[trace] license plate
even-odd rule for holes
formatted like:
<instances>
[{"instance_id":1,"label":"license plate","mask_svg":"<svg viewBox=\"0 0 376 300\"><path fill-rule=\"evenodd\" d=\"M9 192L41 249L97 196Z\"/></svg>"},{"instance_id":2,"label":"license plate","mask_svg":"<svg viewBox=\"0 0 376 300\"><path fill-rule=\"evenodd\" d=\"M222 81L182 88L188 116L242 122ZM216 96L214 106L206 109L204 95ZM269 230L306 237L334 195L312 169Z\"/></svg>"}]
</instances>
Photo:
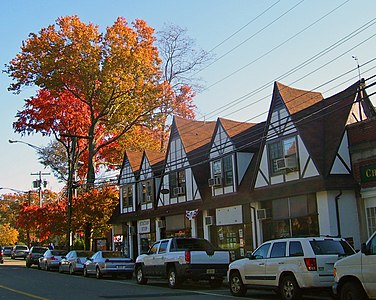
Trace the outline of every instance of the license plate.
<instances>
[{"instance_id":1,"label":"license plate","mask_svg":"<svg viewBox=\"0 0 376 300\"><path fill-rule=\"evenodd\" d=\"M206 272L208 274L214 274L215 273L215 269L207 269Z\"/></svg>"},{"instance_id":2,"label":"license plate","mask_svg":"<svg viewBox=\"0 0 376 300\"><path fill-rule=\"evenodd\" d=\"M126 266L117 266L117 268L122 269L126 268L124 267Z\"/></svg>"}]
</instances>

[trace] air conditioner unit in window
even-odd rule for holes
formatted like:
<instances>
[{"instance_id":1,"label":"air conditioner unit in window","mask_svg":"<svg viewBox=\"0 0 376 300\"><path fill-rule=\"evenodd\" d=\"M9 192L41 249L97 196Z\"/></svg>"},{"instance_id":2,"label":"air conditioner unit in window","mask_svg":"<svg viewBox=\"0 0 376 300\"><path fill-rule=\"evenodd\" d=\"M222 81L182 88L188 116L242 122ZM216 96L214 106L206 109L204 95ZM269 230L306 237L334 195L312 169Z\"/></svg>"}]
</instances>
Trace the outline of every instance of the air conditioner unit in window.
<instances>
[{"instance_id":1,"label":"air conditioner unit in window","mask_svg":"<svg viewBox=\"0 0 376 300\"><path fill-rule=\"evenodd\" d=\"M268 218L269 217L268 214L268 210L266 209L257 209L256 211L256 215L258 220L264 220Z\"/></svg>"},{"instance_id":2,"label":"air conditioner unit in window","mask_svg":"<svg viewBox=\"0 0 376 300\"><path fill-rule=\"evenodd\" d=\"M174 194L177 195L184 195L185 193L185 187L175 187L174 190Z\"/></svg>"},{"instance_id":3,"label":"air conditioner unit in window","mask_svg":"<svg viewBox=\"0 0 376 300\"><path fill-rule=\"evenodd\" d=\"M165 220L158 220L157 222L158 228L165 228Z\"/></svg>"},{"instance_id":4,"label":"air conditioner unit in window","mask_svg":"<svg viewBox=\"0 0 376 300\"><path fill-rule=\"evenodd\" d=\"M146 198L147 203L148 202L151 202L152 200L152 196L148 195Z\"/></svg>"},{"instance_id":5,"label":"air conditioner unit in window","mask_svg":"<svg viewBox=\"0 0 376 300\"><path fill-rule=\"evenodd\" d=\"M289 156L284 158L276 159L274 162L276 171L287 170L295 170L297 167L297 160L295 156Z\"/></svg>"},{"instance_id":6,"label":"air conditioner unit in window","mask_svg":"<svg viewBox=\"0 0 376 300\"><path fill-rule=\"evenodd\" d=\"M214 225L214 221L212 216L206 216L204 220L205 225L209 226Z\"/></svg>"},{"instance_id":7,"label":"air conditioner unit in window","mask_svg":"<svg viewBox=\"0 0 376 300\"><path fill-rule=\"evenodd\" d=\"M210 178L208 181L209 187L220 186L221 186L222 182L222 178L220 177L213 177L215 178Z\"/></svg>"}]
</instances>

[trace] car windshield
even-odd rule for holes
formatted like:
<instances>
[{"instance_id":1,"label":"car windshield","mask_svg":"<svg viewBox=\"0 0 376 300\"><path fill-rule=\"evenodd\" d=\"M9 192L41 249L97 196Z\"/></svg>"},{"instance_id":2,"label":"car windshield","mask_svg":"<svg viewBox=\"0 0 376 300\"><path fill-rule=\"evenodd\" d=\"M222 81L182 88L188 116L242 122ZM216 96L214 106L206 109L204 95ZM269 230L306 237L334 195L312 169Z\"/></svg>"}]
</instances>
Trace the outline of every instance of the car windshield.
<instances>
[{"instance_id":1,"label":"car windshield","mask_svg":"<svg viewBox=\"0 0 376 300\"><path fill-rule=\"evenodd\" d=\"M316 240L310 241L310 243L315 254L318 255L336 254L339 255L351 255L355 253L354 251L348 243L344 241L335 240L331 240L329 239L327 240Z\"/></svg>"},{"instance_id":2,"label":"car windshield","mask_svg":"<svg viewBox=\"0 0 376 300\"><path fill-rule=\"evenodd\" d=\"M106 252L102 252L103 259L104 258L121 258L125 257L123 253L119 251L110 251Z\"/></svg>"},{"instance_id":3,"label":"car windshield","mask_svg":"<svg viewBox=\"0 0 376 300\"><path fill-rule=\"evenodd\" d=\"M80 251L78 252L77 253L77 257L91 257L93 254L93 252L89 251Z\"/></svg>"},{"instance_id":4,"label":"car windshield","mask_svg":"<svg viewBox=\"0 0 376 300\"><path fill-rule=\"evenodd\" d=\"M176 242L176 250L179 251L185 250L204 251L213 250L213 246L206 240L202 239L177 239Z\"/></svg>"},{"instance_id":5,"label":"car windshield","mask_svg":"<svg viewBox=\"0 0 376 300\"><path fill-rule=\"evenodd\" d=\"M52 250L51 253L52 255L57 256L63 256L67 254L67 251L63 250Z\"/></svg>"},{"instance_id":6,"label":"car windshield","mask_svg":"<svg viewBox=\"0 0 376 300\"><path fill-rule=\"evenodd\" d=\"M32 252L35 253L43 253L48 249L44 248L33 248Z\"/></svg>"},{"instance_id":7,"label":"car windshield","mask_svg":"<svg viewBox=\"0 0 376 300\"><path fill-rule=\"evenodd\" d=\"M18 246L17 245L16 250L26 250L29 248L26 246Z\"/></svg>"}]
</instances>

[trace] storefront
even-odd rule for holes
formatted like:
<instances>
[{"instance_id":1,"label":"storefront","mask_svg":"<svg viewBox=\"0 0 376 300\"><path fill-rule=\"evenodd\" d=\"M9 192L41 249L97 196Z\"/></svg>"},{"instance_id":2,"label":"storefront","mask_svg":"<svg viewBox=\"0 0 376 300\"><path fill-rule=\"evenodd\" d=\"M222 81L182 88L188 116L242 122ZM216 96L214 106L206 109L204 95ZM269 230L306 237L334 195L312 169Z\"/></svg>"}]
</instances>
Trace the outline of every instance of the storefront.
<instances>
[{"instance_id":1,"label":"storefront","mask_svg":"<svg viewBox=\"0 0 376 300\"><path fill-rule=\"evenodd\" d=\"M360 167L360 177L362 185L361 194L362 199L363 199L366 218L367 236L369 237L372 233L376 231L376 164L365 164Z\"/></svg>"},{"instance_id":2,"label":"storefront","mask_svg":"<svg viewBox=\"0 0 376 300\"><path fill-rule=\"evenodd\" d=\"M142 220L137 221L137 235L138 249L138 253L141 254L147 253L152 243L154 243L156 238L154 221L153 223L150 219L146 219Z\"/></svg>"},{"instance_id":3,"label":"storefront","mask_svg":"<svg viewBox=\"0 0 376 300\"><path fill-rule=\"evenodd\" d=\"M315 194L309 194L266 201L261 202L262 209L266 212L260 220L262 223L262 236L264 241L277 238L290 237L315 236L319 235L319 230L316 198Z\"/></svg>"},{"instance_id":4,"label":"storefront","mask_svg":"<svg viewBox=\"0 0 376 300\"><path fill-rule=\"evenodd\" d=\"M165 218L165 228L161 228L161 237L163 238L178 237L190 237L192 236L191 229L191 221L186 218L185 214L177 214L179 215L167 216Z\"/></svg>"}]
</instances>

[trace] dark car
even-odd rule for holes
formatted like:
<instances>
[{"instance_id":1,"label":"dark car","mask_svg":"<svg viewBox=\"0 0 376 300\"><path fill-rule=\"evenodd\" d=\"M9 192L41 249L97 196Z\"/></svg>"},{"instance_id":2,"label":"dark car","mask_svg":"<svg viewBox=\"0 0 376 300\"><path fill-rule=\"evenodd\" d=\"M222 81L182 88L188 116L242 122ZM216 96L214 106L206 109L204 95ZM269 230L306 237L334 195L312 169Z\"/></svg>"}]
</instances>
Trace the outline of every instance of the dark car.
<instances>
[{"instance_id":1,"label":"dark car","mask_svg":"<svg viewBox=\"0 0 376 300\"><path fill-rule=\"evenodd\" d=\"M6 256L10 257L11 256L12 248L14 247L10 246L4 246L3 248L3 252L4 256Z\"/></svg>"},{"instance_id":2,"label":"dark car","mask_svg":"<svg viewBox=\"0 0 376 300\"><path fill-rule=\"evenodd\" d=\"M4 262L4 258L3 249L0 245L0 263L3 264Z\"/></svg>"},{"instance_id":3,"label":"dark car","mask_svg":"<svg viewBox=\"0 0 376 300\"><path fill-rule=\"evenodd\" d=\"M38 265L39 263L39 258L49 249L46 247L36 246L32 246L27 256L26 257L26 267L29 268L33 265Z\"/></svg>"},{"instance_id":4,"label":"dark car","mask_svg":"<svg viewBox=\"0 0 376 300\"><path fill-rule=\"evenodd\" d=\"M27 253L28 255L29 250L28 246L24 245L15 245L11 253L11 259L21 258L26 259Z\"/></svg>"}]
</instances>

